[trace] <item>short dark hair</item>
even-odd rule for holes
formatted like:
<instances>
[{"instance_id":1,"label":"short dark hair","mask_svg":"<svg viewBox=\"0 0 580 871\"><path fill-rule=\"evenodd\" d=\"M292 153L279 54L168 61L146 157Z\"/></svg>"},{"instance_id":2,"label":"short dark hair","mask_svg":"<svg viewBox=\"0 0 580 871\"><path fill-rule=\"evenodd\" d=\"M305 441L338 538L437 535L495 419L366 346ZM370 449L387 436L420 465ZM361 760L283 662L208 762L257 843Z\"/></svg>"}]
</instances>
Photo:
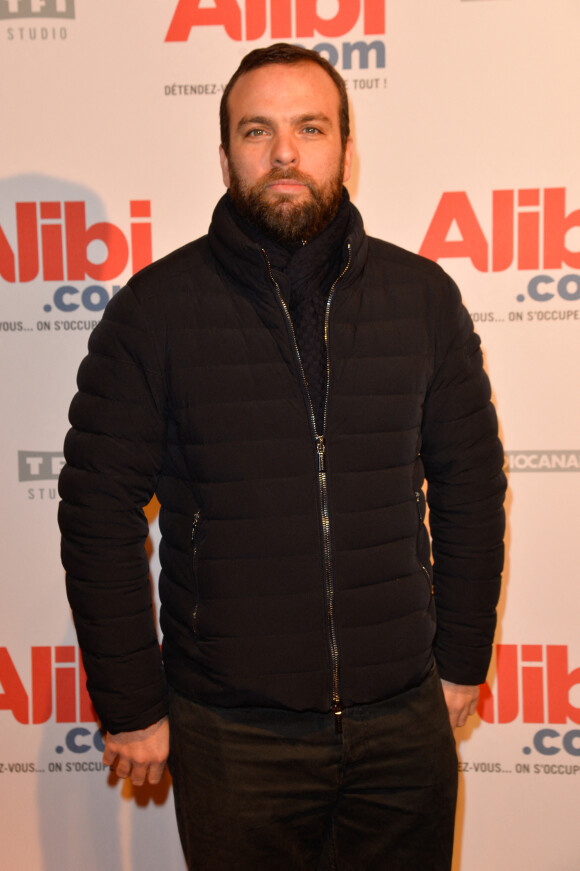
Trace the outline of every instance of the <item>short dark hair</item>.
<instances>
[{"instance_id":1,"label":"short dark hair","mask_svg":"<svg viewBox=\"0 0 580 871\"><path fill-rule=\"evenodd\" d=\"M296 65L302 63L316 63L330 76L337 88L339 96L339 115L341 142L344 151L350 130L348 99L344 80L331 64L316 51L285 43L277 43L270 46L253 50L245 56L225 87L220 104L220 127L221 143L226 153L229 153L230 135L230 122L228 104L228 99L234 85L240 77L255 69L272 64Z\"/></svg>"}]
</instances>

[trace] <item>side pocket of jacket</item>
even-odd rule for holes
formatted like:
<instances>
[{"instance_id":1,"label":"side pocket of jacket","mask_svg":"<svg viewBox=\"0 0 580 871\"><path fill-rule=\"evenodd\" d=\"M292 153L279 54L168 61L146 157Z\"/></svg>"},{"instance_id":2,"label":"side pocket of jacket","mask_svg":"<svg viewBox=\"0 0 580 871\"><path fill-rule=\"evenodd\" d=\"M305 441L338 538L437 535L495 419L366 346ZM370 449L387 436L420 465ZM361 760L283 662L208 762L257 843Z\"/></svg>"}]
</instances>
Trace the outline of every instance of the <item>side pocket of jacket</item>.
<instances>
[{"instance_id":1,"label":"side pocket of jacket","mask_svg":"<svg viewBox=\"0 0 580 871\"><path fill-rule=\"evenodd\" d=\"M414 490L414 495L416 503L419 523L417 538L417 561L421 569L425 576L428 583L431 595L434 594L433 580L430 572L426 565L422 562L420 547L420 538L421 534L427 535L427 531L424 526L425 511L424 498L424 493L420 490Z\"/></svg>"}]
</instances>

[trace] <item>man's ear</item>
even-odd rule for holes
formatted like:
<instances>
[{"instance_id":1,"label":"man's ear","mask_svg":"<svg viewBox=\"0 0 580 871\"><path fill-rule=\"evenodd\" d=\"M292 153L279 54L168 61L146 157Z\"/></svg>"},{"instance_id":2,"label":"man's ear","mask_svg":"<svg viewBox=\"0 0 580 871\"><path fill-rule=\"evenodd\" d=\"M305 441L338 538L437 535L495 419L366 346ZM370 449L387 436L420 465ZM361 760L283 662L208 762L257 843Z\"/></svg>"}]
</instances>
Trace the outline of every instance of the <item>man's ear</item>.
<instances>
[{"instance_id":1,"label":"man's ear","mask_svg":"<svg viewBox=\"0 0 580 871\"><path fill-rule=\"evenodd\" d=\"M222 145L220 143L219 150L220 164L221 166L223 182L228 189L230 186L230 180L229 165L228 158Z\"/></svg>"},{"instance_id":2,"label":"man's ear","mask_svg":"<svg viewBox=\"0 0 580 871\"><path fill-rule=\"evenodd\" d=\"M346 183L349 179L351 175L352 162L353 158L353 141L352 137L348 137L345 147L344 164L343 183Z\"/></svg>"}]
</instances>

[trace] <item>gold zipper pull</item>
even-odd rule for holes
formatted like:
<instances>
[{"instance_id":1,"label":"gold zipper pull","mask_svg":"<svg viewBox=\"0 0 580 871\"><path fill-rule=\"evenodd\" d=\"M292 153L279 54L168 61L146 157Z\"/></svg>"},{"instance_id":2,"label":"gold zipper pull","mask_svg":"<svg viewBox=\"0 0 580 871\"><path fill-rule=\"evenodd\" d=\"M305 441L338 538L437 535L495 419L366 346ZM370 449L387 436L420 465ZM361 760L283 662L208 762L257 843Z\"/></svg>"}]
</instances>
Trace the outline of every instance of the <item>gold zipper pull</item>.
<instances>
[{"instance_id":1,"label":"gold zipper pull","mask_svg":"<svg viewBox=\"0 0 580 871\"><path fill-rule=\"evenodd\" d=\"M326 472L325 455L325 444L323 436L316 436L316 444L318 456L318 462L319 472Z\"/></svg>"}]
</instances>

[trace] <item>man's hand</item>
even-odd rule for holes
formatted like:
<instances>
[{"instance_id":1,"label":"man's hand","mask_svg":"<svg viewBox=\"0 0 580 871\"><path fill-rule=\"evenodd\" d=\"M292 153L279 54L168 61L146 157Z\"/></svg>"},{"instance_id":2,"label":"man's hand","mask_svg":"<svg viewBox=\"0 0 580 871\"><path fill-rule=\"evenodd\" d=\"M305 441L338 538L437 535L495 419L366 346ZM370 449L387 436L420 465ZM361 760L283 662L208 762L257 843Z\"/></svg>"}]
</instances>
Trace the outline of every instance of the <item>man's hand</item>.
<instances>
[{"instance_id":1,"label":"man's hand","mask_svg":"<svg viewBox=\"0 0 580 871\"><path fill-rule=\"evenodd\" d=\"M464 685L460 685L441 679L443 691L448 709L450 723L453 731L457 727L464 726L469 716L475 713L479 697L479 686Z\"/></svg>"},{"instance_id":2,"label":"man's hand","mask_svg":"<svg viewBox=\"0 0 580 871\"><path fill-rule=\"evenodd\" d=\"M120 778L129 778L134 786L142 786L148 778L151 784L160 783L169 751L169 728L167 716L156 723L142 730L113 734L107 733L105 740L105 750L103 756L103 763L111 767Z\"/></svg>"}]
</instances>

